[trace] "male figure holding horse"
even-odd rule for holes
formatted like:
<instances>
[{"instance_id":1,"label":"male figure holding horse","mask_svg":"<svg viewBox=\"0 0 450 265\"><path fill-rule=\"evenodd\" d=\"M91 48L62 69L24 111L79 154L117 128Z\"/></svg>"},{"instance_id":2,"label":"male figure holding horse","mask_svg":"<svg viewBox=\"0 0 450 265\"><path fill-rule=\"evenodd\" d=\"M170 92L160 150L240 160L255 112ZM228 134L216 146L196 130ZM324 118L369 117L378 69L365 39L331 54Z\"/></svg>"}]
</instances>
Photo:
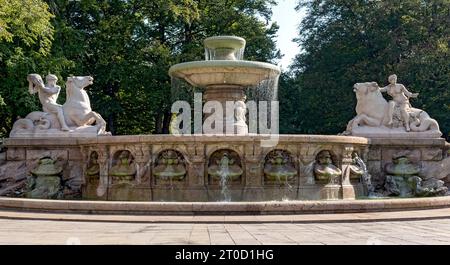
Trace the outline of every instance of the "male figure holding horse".
<instances>
[{"instance_id":1,"label":"male figure holding horse","mask_svg":"<svg viewBox=\"0 0 450 265\"><path fill-rule=\"evenodd\" d=\"M35 94L33 93L39 92L39 98L43 108L43 111L47 113L51 113L56 115L61 126L61 131L68 131L70 130L65 121L64 114L62 106L56 102L60 92L61 88L60 86L56 85L58 79L55 75L51 74L46 76L47 85L44 85L41 76L34 74L28 75L29 87L30 93Z\"/></svg>"},{"instance_id":2,"label":"male figure holding horse","mask_svg":"<svg viewBox=\"0 0 450 265\"><path fill-rule=\"evenodd\" d=\"M401 84L397 84L397 76L394 74L388 77L389 85L380 89L381 92L387 92L391 96L393 100L389 101L388 114L389 119L387 124L392 126L393 122L393 118L395 107L397 106L399 107L402 120L406 128L406 131L410 132L410 115L408 110L411 106L408 98L415 98L420 94L416 93L412 93L407 90L405 86Z\"/></svg>"}]
</instances>

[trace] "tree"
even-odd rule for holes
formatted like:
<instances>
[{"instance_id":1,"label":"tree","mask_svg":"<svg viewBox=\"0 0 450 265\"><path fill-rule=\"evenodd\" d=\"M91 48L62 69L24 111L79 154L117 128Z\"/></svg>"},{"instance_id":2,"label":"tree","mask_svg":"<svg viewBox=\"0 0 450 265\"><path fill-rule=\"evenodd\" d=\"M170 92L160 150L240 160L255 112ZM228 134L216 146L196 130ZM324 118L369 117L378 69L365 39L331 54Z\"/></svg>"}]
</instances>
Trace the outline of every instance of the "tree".
<instances>
[{"instance_id":1,"label":"tree","mask_svg":"<svg viewBox=\"0 0 450 265\"><path fill-rule=\"evenodd\" d=\"M354 116L355 99L352 90L353 83L365 81L376 81L381 85L387 84L387 75L394 73L398 74L400 82L404 84L412 91L421 93L418 100L412 100L413 105L424 109L439 122L445 134L450 131L450 121L448 113L450 109L450 96L448 89L450 82L450 55L449 48L450 38L449 17L450 0L424 1L419 0L389 1L359 0L354 1L344 0L308 0L299 2L298 9L307 8L307 15L300 27L300 34L297 41L303 50L296 58L291 70L293 76L284 89L298 89L301 102L297 107L301 119L290 119L289 123L294 124L303 133L337 133L345 130L346 122Z\"/></svg>"},{"instance_id":2,"label":"tree","mask_svg":"<svg viewBox=\"0 0 450 265\"><path fill-rule=\"evenodd\" d=\"M52 68L57 70L67 65L67 61L49 56L52 42L54 29L50 21L53 16L48 10L48 6L45 2L38 0L0 0L0 81L0 123L0 137L6 136L11 128L13 123L19 116L23 117L31 111L39 108L37 99L27 94L27 86L26 75L31 72L38 72L43 73L48 69Z\"/></svg>"}]
</instances>

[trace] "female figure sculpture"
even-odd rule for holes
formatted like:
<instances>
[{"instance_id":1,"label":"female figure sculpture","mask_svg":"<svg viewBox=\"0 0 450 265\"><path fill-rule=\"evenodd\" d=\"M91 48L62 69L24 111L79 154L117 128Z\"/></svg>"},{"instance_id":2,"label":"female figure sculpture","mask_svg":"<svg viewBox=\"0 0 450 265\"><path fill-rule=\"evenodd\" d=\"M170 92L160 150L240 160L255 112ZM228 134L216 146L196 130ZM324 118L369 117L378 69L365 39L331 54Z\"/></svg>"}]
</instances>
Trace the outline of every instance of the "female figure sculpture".
<instances>
[{"instance_id":1,"label":"female figure sculpture","mask_svg":"<svg viewBox=\"0 0 450 265\"><path fill-rule=\"evenodd\" d=\"M401 118L405 127L408 132L410 131L410 124L409 120L410 118L408 110L412 107L409 102L409 98L415 98L420 94L416 93L412 93L408 91L404 85L397 83L397 76L394 74L388 77L389 85L380 89L381 92L386 92L393 98L389 103L388 111L388 115L389 121L388 119L387 125L393 126L393 119L395 107L399 107Z\"/></svg>"}]
</instances>

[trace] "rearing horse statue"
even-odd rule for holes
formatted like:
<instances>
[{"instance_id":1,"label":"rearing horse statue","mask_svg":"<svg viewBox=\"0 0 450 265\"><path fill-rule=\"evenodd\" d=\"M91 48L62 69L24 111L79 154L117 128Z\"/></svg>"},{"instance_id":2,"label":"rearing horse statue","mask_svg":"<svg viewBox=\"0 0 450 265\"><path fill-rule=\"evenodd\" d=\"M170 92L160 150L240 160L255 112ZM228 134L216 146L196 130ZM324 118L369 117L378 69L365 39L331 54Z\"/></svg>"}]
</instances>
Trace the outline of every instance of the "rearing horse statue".
<instances>
[{"instance_id":1,"label":"rearing horse statue","mask_svg":"<svg viewBox=\"0 0 450 265\"><path fill-rule=\"evenodd\" d=\"M92 111L89 98L85 89L88 86L93 84L93 77L89 76L75 76L73 77L68 77L66 83L66 101L63 105L63 109L66 122L68 126L80 126L91 125L95 122L97 129L98 134L106 134L106 123L104 119L96 112Z\"/></svg>"}]
</instances>

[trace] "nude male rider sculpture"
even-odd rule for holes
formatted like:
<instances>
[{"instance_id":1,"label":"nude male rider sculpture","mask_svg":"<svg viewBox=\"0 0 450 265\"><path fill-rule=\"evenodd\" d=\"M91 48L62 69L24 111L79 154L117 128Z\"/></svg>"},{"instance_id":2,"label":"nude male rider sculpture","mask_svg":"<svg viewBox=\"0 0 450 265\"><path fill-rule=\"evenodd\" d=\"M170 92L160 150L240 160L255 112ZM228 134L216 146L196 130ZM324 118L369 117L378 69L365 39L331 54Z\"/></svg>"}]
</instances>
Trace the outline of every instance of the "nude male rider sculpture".
<instances>
[{"instance_id":1,"label":"nude male rider sculpture","mask_svg":"<svg viewBox=\"0 0 450 265\"><path fill-rule=\"evenodd\" d=\"M29 90L31 94L38 92L40 101L43 107L44 112L56 114L61 126L61 130L66 131L70 130L65 121L63 110L61 105L56 102L61 89L56 83L58 79L55 75L51 74L46 76L47 85L44 85L42 79L39 75L35 74L31 74L28 76L29 86Z\"/></svg>"}]
</instances>

